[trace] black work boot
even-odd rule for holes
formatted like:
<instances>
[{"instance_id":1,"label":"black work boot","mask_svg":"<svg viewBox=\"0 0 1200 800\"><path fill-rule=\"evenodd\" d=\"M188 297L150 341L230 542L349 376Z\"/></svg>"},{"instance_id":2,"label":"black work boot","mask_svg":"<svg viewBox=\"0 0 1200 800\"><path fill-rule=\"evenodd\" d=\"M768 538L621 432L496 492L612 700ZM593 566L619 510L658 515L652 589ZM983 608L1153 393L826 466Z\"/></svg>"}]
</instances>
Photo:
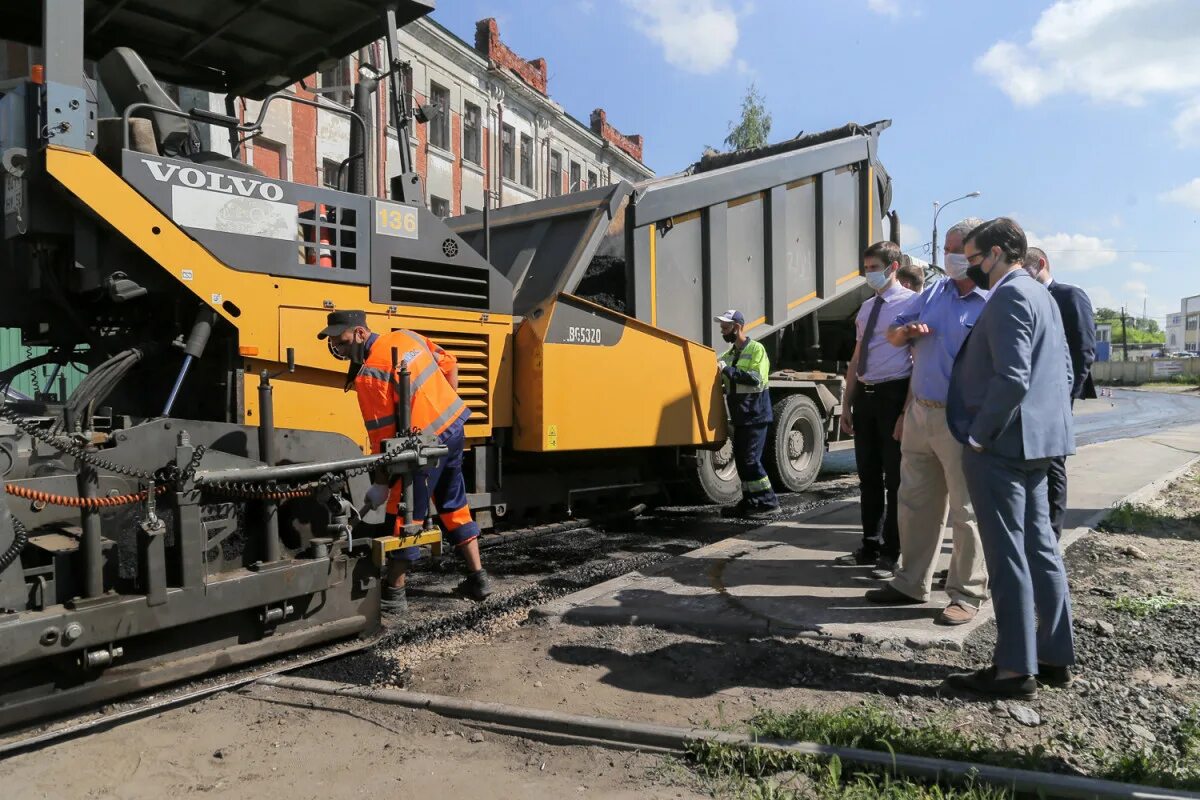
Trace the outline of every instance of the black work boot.
<instances>
[{"instance_id":1,"label":"black work boot","mask_svg":"<svg viewBox=\"0 0 1200 800\"><path fill-rule=\"evenodd\" d=\"M483 568L477 572L471 573L456 587L455 592L478 602L482 602L493 592L492 581Z\"/></svg>"},{"instance_id":2,"label":"black work boot","mask_svg":"<svg viewBox=\"0 0 1200 800\"><path fill-rule=\"evenodd\" d=\"M407 613L408 607L406 592L406 587L393 587L385 585L382 590L381 603L381 609L384 614L395 616L403 616Z\"/></svg>"},{"instance_id":3,"label":"black work boot","mask_svg":"<svg viewBox=\"0 0 1200 800\"><path fill-rule=\"evenodd\" d=\"M744 516L748 510L749 504L747 500L743 499L736 504L722 508L721 513L721 518L736 518Z\"/></svg>"}]
</instances>

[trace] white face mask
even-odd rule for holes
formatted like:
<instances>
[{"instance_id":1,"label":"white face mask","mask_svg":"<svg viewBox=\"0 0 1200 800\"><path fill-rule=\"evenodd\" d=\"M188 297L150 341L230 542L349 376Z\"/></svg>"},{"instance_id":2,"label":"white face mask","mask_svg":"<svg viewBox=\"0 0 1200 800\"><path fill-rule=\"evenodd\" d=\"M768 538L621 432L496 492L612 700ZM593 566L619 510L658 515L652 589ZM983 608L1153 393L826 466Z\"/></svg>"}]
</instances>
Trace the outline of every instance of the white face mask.
<instances>
[{"instance_id":1,"label":"white face mask","mask_svg":"<svg viewBox=\"0 0 1200 800\"><path fill-rule=\"evenodd\" d=\"M884 269L880 271L868 272L864 276L868 286L873 290L878 292L886 286L890 278L890 273Z\"/></svg>"},{"instance_id":2,"label":"white face mask","mask_svg":"<svg viewBox=\"0 0 1200 800\"><path fill-rule=\"evenodd\" d=\"M958 280L965 278L968 267L968 259L964 254L958 253L947 253L945 256L945 269L948 276L953 279Z\"/></svg>"}]
</instances>

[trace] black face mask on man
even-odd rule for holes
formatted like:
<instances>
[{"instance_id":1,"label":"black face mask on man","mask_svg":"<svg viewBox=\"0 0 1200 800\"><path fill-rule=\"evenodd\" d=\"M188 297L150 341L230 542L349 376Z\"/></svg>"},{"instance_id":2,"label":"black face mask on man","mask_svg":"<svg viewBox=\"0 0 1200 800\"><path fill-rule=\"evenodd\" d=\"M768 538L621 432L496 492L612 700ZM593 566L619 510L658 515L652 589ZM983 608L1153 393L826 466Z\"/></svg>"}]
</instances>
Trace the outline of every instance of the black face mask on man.
<instances>
[{"instance_id":1,"label":"black face mask on man","mask_svg":"<svg viewBox=\"0 0 1200 800\"><path fill-rule=\"evenodd\" d=\"M334 356L340 360L346 360L359 365L365 361L366 353L366 344L365 340L360 342L355 338L348 342L336 342L330 338L329 343L329 349Z\"/></svg>"},{"instance_id":2,"label":"black face mask on man","mask_svg":"<svg viewBox=\"0 0 1200 800\"><path fill-rule=\"evenodd\" d=\"M731 331L726 333L722 333L722 337L725 342L729 343L733 343L737 341L738 336L736 331Z\"/></svg>"},{"instance_id":3,"label":"black face mask on man","mask_svg":"<svg viewBox=\"0 0 1200 800\"><path fill-rule=\"evenodd\" d=\"M968 265L966 272L966 277L976 284L982 290L988 290L990 283L990 278L987 272L983 268L983 262L990 256L990 252L976 265Z\"/></svg>"}]
</instances>

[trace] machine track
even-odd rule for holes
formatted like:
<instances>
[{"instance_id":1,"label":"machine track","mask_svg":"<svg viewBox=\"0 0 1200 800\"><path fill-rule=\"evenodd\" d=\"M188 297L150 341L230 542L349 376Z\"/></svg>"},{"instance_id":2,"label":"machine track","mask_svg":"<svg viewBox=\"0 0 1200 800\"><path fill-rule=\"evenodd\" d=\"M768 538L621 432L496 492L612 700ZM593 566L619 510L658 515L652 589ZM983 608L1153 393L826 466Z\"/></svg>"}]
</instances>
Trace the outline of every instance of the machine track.
<instances>
[{"instance_id":1,"label":"machine track","mask_svg":"<svg viewBox=\"0 0 1200 800\"><path fill-rule=\"evenodd\" d=\"M191 680L143 695L127 697L78 714L45 721L0 733L0 759L105 728L236 688L270 676L312 668L369 650L381 643L420 643L447 637L518 609L531 607L554 597L615 576L668 556L664 553L611 562L598 569L577 568L555 573L533 585L495 595L486 604L450 614L384 628L370 636L299 650L255 664ZM542 524L485 535L480 547L487 549L545 536L580 530L618 519L633 519L645 506L601 517ZM428 561L424 569L438 570L445 565L447 557Z\"/></svg>"}]
</instances>

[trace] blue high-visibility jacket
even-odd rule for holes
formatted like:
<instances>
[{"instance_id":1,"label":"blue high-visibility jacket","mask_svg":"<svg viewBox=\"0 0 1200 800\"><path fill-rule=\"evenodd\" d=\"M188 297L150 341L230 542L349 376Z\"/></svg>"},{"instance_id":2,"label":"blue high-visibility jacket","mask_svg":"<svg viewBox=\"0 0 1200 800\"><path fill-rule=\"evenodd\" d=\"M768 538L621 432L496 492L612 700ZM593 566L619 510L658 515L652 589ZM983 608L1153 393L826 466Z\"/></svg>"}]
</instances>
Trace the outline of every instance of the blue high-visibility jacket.
<instances>
[{"instance_id":1,"label":"blue high-visibility jacket","mask_svg":"<svg viewBox=\"0 0 1200 800\"><path fill-rule=\"evenodd\" d=\"M751 339L742 350L738 350L736 344L720 356L723 387L727 397L731 420L735 426L765 424L774 420L768 387L769 361L764 345Z\"/></svg>"}]
</instances>

